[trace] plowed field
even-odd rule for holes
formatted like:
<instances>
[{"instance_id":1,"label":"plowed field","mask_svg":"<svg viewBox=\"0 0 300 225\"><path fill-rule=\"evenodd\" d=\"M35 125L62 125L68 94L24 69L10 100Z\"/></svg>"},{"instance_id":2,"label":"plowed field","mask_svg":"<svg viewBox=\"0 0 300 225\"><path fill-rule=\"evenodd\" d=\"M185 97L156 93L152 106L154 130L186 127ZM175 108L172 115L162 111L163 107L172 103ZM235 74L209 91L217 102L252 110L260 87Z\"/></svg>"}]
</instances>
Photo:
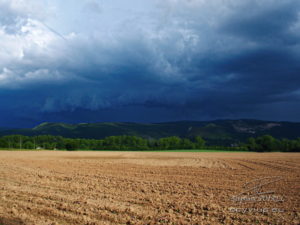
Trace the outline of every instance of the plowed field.
<instances>
[{"instance_id":1,"label":"plowed field","mask_svg":"<svg viewBox=\"0 0 300 225\"><path fill-rule=\"evenodd\" d=\"M0 151L0 224L35 224L39 225L62 224L290 224L300 224L300 154L284 153L190 153L170 152L166 153L140 152L62 152L56 151L18 152Z\"/></svg>"}]
</instances>

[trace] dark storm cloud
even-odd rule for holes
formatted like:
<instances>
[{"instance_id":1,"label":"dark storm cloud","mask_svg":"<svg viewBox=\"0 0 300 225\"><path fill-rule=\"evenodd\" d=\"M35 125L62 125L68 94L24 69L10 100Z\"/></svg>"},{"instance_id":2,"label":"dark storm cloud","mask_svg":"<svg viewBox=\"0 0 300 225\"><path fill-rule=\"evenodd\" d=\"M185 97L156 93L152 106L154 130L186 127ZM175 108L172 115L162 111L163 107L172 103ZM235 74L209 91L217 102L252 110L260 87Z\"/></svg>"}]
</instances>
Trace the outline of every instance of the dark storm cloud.
<instances>
[{"instance_id":1,"label":"dark storm cloud","mask_svg":"<svg viewBox=\"0 0 300 225\"><path fill-rule=\"evenodd\" d=\"M246 4L237 11L230 16L228 21L224 23L222 27L223 31L231 33L234 35L240 36L251 41L266 42L265 44L295 44L299 42L299 33L294 35L290 29L293 24L299 19L299 9L300 1L279 1L275 4L271 3L265 7L259 8L259 3L255 2L250 3Z\"/></svg>"},{"instance_id":2,"label":"dark storm cloud","mask_svg":"<svg viewBox=\"0 0 300 225\"><path fill-rule=\"evenodd\" d=\"M1 124L8 126L12 124L27 126L43 121L90 122L97 121L158 121L187 119L192 120L245 117L281 120L299 120L297 115L300 111L299 101L300 67L299 45L300 25L299 14L300 10L298 1L283 1L247 1L235 4L224 3L224 13L219 15L208 9L215 9L213 4L208 6L193 1L181 7L169 0L167 9L174 10L166 14L167 19L155 21L160 26L148 27L123 26L113 37L92 35L88 36L77 34L62 39L37 23L27 19L24 26L28 31L20 36L34 45L15 47L11 35L6 31L0 36L16 52L16 56L0 55L3 59L0 70L0 80ZM202 18L198 14L204 14L206 18Z\"/></svg>"},{"instance_id":3,"label":"dark storm cloud","mask_svg":"<svg viewBox=\"0 0 300 225\"><path fill-rule=\"evenodd\" d=\"M299 26L299 3L295 1L289 1L289 2L270 5L264 8L258 8L254 5L246 4L241 7L242 11L236 11L223 22L219 24L219 35L230 35L235 41L243 40L245 44L251 41L251 48L236 47L233 45L233 49L227 54L220 57L218 56L213 60L204 61L204 63L196 64L193 68L204 68L215 80L212 84L213 88L205 92L205 98L197 102L197 98L190 103L190 107L199 107L204 106L208 111L220 117L233 114L237 115L244 112L249 111L249 115L257 110L263 105L278 103L287 111L293 110L299 112L300 107L296 99L299 100L300 68L299 62L300 58L297 50L299 50L299 28L297 33L293 28ZM276 112L272 111L272 106L269 112L271 118L276 118ZM285 107L285 103L294 103L295 108ZM298 119L297 117L289 118L278 118L279 119ZM201 75L199 81L203 81ZM294 93L293 97L288 93ZM201 96L201 90L198 95ZM197 76L193 78L197 80Z\"/></svg>"}]
</instances>

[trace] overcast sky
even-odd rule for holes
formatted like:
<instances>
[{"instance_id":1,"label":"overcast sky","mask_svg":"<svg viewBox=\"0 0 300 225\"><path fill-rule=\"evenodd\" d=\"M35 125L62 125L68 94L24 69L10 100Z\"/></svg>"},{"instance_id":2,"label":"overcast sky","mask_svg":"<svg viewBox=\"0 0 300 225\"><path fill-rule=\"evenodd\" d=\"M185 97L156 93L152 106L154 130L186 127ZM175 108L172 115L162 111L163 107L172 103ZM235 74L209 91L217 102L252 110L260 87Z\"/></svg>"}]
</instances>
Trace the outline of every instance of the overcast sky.
<instances>
[{"instance_id":1,"label":"overcast sky","mask_svg":"<svg viewBox=\"0 0 300 225\"><path fill-rule=\"evenodd\" d=\"M251 118L269 120L300 121L300 0L294 0L126 0L80 0L0 0L0 127L31 127L45 121L64 122L70 123L112 121L155 122L182 120L198 120Z\"/></svg>"}]
</instances>

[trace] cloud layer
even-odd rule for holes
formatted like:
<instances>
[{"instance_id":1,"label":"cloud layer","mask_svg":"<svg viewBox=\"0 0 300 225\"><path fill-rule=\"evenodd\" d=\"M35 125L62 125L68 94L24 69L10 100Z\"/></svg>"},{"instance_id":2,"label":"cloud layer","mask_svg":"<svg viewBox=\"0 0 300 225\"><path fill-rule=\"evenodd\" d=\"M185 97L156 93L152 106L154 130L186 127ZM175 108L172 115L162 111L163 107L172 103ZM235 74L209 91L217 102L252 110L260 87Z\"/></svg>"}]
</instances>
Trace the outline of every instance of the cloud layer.
<instances>
[{"instance_id":1,"label":"cloud layer","mask_svg":"<svg viewBox=\"0 0 300 225\"><path fill-rule=\"evenodd\" d=\"M88 122L101 121L141 121L146 122L189 119L196 120L246 117L275 120L299 120L300 107L299 103L300 91L300 5L298 0L222 1L183 0L151 1L130 1L126 4L116 0L109 4L94 0L77 3L67 1L62 5L56 1L46 7L44 1L0 0L0 56L0 123L4 126L31 126L42 121Z\"/></svg>"}]
</instances>

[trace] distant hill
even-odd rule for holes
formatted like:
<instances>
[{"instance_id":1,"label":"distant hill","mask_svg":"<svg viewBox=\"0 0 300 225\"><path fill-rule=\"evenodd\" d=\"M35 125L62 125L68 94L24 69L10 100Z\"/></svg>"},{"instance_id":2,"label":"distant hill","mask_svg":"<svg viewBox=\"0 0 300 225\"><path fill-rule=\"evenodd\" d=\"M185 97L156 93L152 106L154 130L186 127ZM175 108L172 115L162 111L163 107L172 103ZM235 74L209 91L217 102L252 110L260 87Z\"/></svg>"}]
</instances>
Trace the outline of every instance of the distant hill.
<instances>
[{"instance_id":1,"label":"distant hill","mask_svg":"<svg viewBox=\"0 0 300 225\"><path fill-rule=\"evenodd\" d=\"M0 130L0 136L15 134L20 134L29 136L40 135L57 135L72 138L79 138L100 139L108 136L119 135L134 135L146 138L158 138L170 136L191 137L196 136L200 136L207 140L208 144L221 145L228 145L244 141L248 138L268 134L278 138L282 138L295 139L300 137L300 123L286 122L277 122L253 120L217 120L213 121L184 121L176 122L154 123L83 123L77 124L55 123L43 123L31 129L20 129Z\"/></svg>"}]
</instances>

